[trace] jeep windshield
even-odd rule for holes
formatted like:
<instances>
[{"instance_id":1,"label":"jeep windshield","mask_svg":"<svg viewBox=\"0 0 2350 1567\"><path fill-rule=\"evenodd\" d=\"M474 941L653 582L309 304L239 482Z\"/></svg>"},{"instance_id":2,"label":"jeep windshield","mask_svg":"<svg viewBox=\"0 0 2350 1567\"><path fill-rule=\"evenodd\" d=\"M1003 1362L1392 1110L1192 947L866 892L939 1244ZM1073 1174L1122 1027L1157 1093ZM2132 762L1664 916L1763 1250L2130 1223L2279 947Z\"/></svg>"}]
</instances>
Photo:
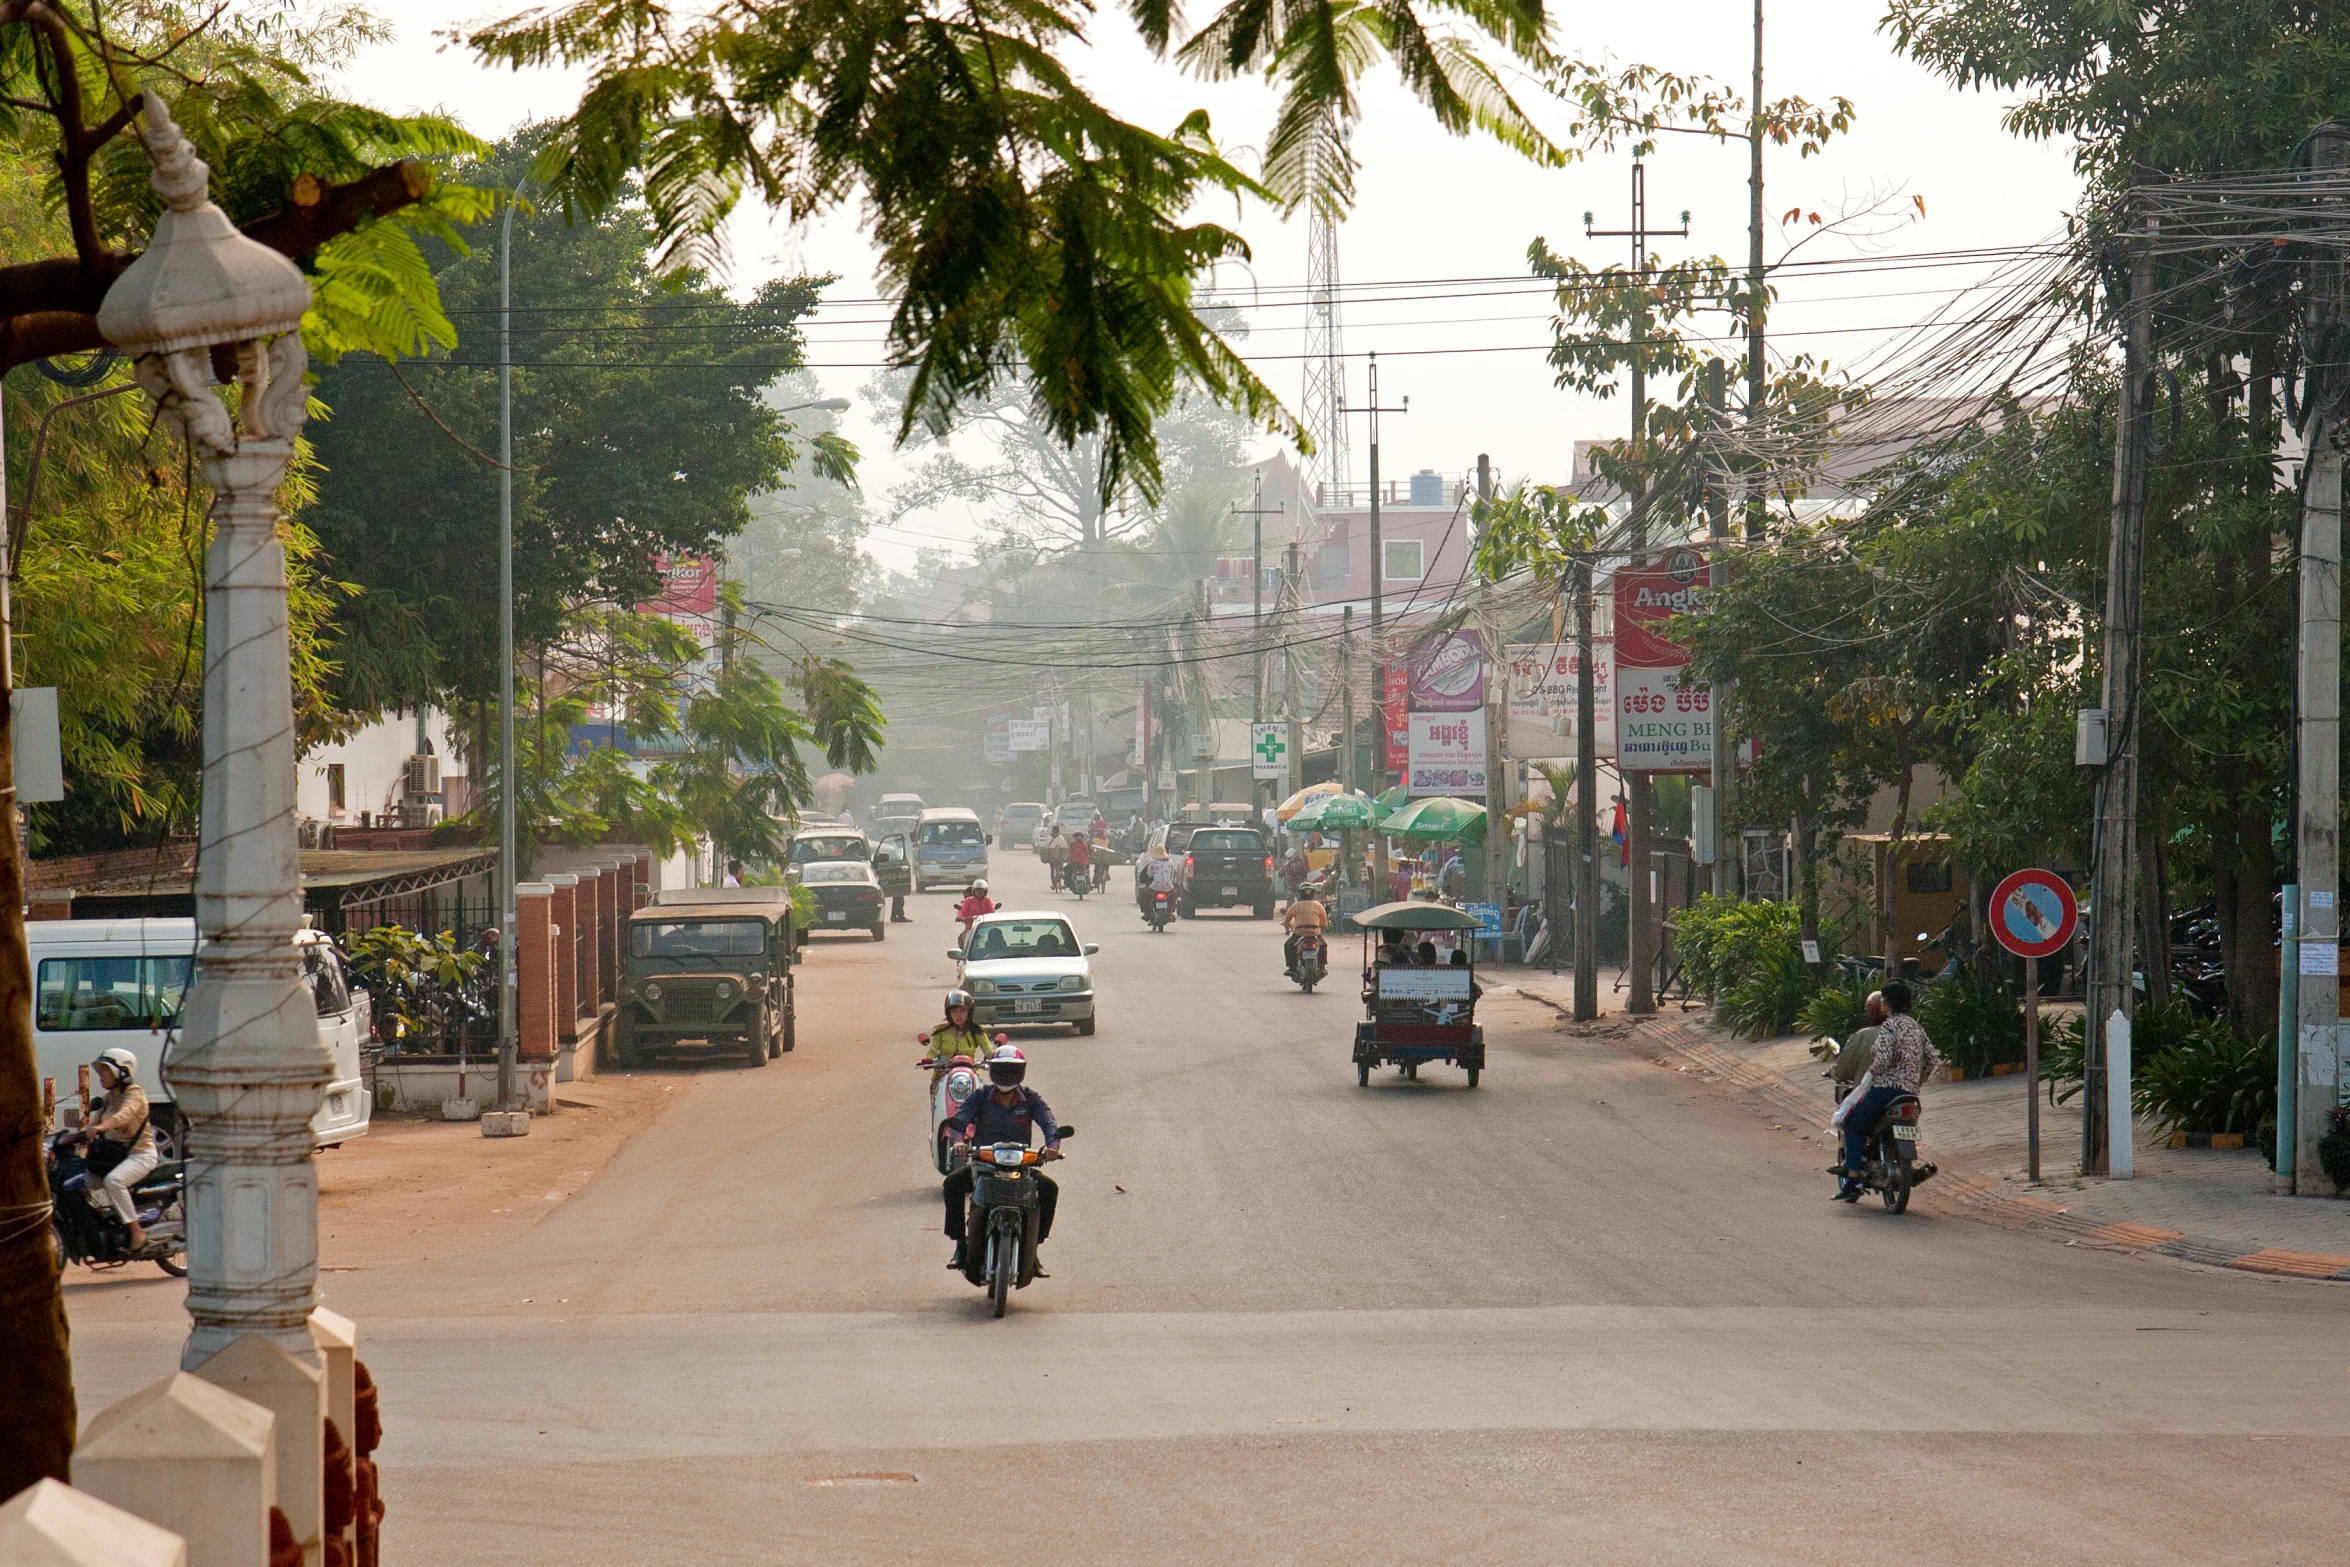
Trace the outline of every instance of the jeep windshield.
<instances>
[{"instance_id":1,"label":"jeep windshield","mask_svg":"<svg viewBox=\"0 0 2350 1567\"><path fill-rule=\"evenodd\" d=\"M630 953L634 958L684 959L722 959L764 956L767 947L765 922L753 919L683 918L674 920L639 920L630 926Z\"/></svg>"}]
</instances>

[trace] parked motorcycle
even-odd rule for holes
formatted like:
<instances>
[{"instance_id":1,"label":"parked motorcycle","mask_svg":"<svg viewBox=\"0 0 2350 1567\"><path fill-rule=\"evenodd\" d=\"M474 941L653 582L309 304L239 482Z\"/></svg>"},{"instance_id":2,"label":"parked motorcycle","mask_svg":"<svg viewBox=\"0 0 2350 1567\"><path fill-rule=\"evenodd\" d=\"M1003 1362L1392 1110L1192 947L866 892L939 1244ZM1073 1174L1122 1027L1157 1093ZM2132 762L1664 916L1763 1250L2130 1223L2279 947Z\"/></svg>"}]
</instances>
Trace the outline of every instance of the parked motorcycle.
<instances>
[{"instance_id":1,"label":"parked motorcycle","mask_svg":"<svg viewBox=\"0 0 2350 1567\"><path fill-rule=\"evenodd\" d=\"M1872 1190L1880 1194L1886 1209L1896 1214L1905 1213L1912 1190L1937 1173L1937 1166L1916 1159L1921 1103L1915 1094L1901 1094L1894 1098L1878 1116L1864 1140L1864 1162L1859 1181L1864 1195Z\"/></svg>"},{"instance_id":2,"label":"parked motorcycle","mask_svg":"<svg viewBox=\"0 0 2350 1567\"><path fill-rule=\"evenodd\" d=\"M923 1057L916 1064L932 1072L931 1095L930 1142L934 1165L941 1175L951 1174L962 1163L952 1152L952 1137L942 1129L944 1124L984 1082L981 1066L968 1055L958 1054L950 1058L943 1070L932 1060ZM999 1033L992 1037L995 1044L1008 1043L1008 1035ZM927 1046L931 1035L924 1033L917 1036L918 1043Z\"/></svg>"},{"instance_id":3,"label":"parked motorcycle","mask_svg":"<svg viewBox=\"0 0 2350 1567\"><path fill-rule=\"evenodd\" d=\"M1169 890L1154 890L1149 892L1144 917L1155 933L1163 933L1175 916L1175 905L1174 894Z\"/></svg>"},{"instance_id":4,"label":"parked motorcycle","mask_svg":"<svg viewBox=\"0 0 2350 1567\"><path fill-rule=\"evenodd\" d=\"M95 1266L117 1266L140 1260L154 1261L167 1275L185 1277L185 1161L163 1162L133 1186L132 1193L146 1245L135 1250L129 1245L129 1233L110 1204L102 1208L91 1203L88 1192L103 1181L87 1169L80 1131L68 1130L55 1133L45 1144L45 1162L51 1194L51 1223L60 1273L70 1261Z\"/></svg>"},{"instance_id":5,"label":"parked motorcycle","mask_svg":"<svg viewBox=\"0 0 2350 1567\"><path fill-rule=\"evenodd\" d=\"M970 1284L988 1290L995 1317L1004 1316L1012 1289L1026 1287L1034 1280L1040 1201L1037 1166L1043 1162L1042 1150L1006 1142L972 1148L970 1155L974 1175L971 1206L966 1225L964 1275ZM1073 1136L1076 1128L1064 1123L1058 1129L1063 1142Z\"/></svg>"},{"instance_id":6,"label":"parked motorcycle","mask_svg":"<svg viewBox=\"0 0 2350 1567\"><path fill-rule=\"evenodd\" d=\"M1324 938L1320 933L1309 931L1301 934L1298 940L1295 961L1289 975L1309 996L1327 974L1327 959Z\"/></svg>"}]
</instances>

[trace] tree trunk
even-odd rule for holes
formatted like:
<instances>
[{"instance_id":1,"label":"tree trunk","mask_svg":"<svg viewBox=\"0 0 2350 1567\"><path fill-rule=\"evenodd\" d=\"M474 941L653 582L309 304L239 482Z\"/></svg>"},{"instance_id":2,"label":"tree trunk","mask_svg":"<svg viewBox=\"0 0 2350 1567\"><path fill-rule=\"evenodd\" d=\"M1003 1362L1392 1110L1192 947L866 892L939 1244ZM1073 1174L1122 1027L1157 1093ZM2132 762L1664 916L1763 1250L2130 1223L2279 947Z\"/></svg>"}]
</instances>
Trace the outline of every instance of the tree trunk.
<instances>
[{"instance_id":1,"label":"tree trunk","mask_svg":"<svg viewBox=\"0 0 2350 1567\"><path fill-rule=\"evenodd\" d=\"M1795 848L1797 861L1798 893L1801 940L1817 941L1819 933L1819 887L1815 855L1818 839L1817 828L1809 822L1799 818L1796 824Z\"/></svg>"},{"instance_id":2,"label":"tree trunk","mask_svg":"<svg viewBox=\"0 0 2350 1567\"><path fill-rule=\"evenodd\" d=\"M14 1495L44 1477L66 1482L79 1424L69 1355L69 1333L47 1215L49 1196L42 1144L41 1096L32 1028L30 965L23 920L25 878L13 822L0 815L0 1004L0 1346L0 1479L0 1499ZM8 704L0 701L0 801L13 801L12 729Z\"/></svg>"},{"instance_id":3,"label":"tree trunk","mask_svg":"<svg viewBox=\"0 0 2350 1567\"><path fill-rule=\"evenodd\" d=\"M2272 966L2277 949L2272 943L2276 920L2274 856L2271 845L2272 822L2264 803L2256 803L2234 813L2231 850L2214 875L2216 912L2221 934L2221 956L2228 996L2227 1013L2230 1027L2242 1039L2258 1041L2275 1037L2279 979Z\"/></svg>"}]
</instances>

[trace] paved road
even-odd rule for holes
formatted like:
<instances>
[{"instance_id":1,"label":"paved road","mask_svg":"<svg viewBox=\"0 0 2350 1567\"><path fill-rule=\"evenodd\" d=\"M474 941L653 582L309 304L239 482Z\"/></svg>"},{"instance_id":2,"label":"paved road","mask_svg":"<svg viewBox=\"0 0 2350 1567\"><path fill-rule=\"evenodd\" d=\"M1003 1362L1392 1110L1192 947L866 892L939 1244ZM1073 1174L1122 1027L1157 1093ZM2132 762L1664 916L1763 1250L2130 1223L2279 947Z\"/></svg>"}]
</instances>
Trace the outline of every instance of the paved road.
<instances>
[{"instance_id":1,"label":"paved road","mask_svg":"<svg viewBox=\"0 0 2350 1567\"><path fill-rule=\"evenodd\" d=\"M1282 980L1272 926L1214 914L1153 937L1118 893L1075 906L1026 858L999 866L999 897L1067 909L1100 952L1101 1034L1029 1039L1033 1081L1082 1132L1071 1144L1050 1270L998 1323L945 1263L911 1040L949 981L947 900L923 897L886 944L827 937L802 970L801 1049L764 1072L704 1071L600 1176L521 1239L475 1256L328 1277L387 1393L388 1561L901 1563L934 1551L1013 1553L1038 1563L1355 1562L1920 1562L2314 1560L2340 1551L2350 1374L2341 1288L2214 1273L2062 1247L1966 1221L1832 1206L1816 1151L1619 1044L1568 1037L1548 1009L1506 997L1488 1003L1489 1073L1473 1093L1447 1068L1357 1088L1345 1052L1355 1005L1344 985L1308 999ZM89 1410L170 1368L183 1327L171 1288L76 1289L77 1361Z\"/></svg>"}]
</instances>

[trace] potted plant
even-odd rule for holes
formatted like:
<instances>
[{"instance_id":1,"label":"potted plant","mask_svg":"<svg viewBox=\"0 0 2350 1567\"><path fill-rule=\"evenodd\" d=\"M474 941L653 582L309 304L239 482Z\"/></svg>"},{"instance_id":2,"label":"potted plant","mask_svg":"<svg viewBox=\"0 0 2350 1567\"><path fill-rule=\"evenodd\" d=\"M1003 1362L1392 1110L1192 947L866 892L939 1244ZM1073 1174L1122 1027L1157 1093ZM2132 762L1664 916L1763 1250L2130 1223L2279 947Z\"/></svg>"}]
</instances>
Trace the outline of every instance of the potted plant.
<instances>
[{"instance_id":1,"label":"potted plant","mask_svg":"<svg viewBox=\"0 0 2350 1567\"><path fill-rule=\"evenodd\" d=\"M2319 1142L2317 1152L2321 1167L2333 1182L2338 1196L2350 1190L2350 1107L2336 1107L2329 1116L2327 1133Z\"/></svg>"}]
</instances>

